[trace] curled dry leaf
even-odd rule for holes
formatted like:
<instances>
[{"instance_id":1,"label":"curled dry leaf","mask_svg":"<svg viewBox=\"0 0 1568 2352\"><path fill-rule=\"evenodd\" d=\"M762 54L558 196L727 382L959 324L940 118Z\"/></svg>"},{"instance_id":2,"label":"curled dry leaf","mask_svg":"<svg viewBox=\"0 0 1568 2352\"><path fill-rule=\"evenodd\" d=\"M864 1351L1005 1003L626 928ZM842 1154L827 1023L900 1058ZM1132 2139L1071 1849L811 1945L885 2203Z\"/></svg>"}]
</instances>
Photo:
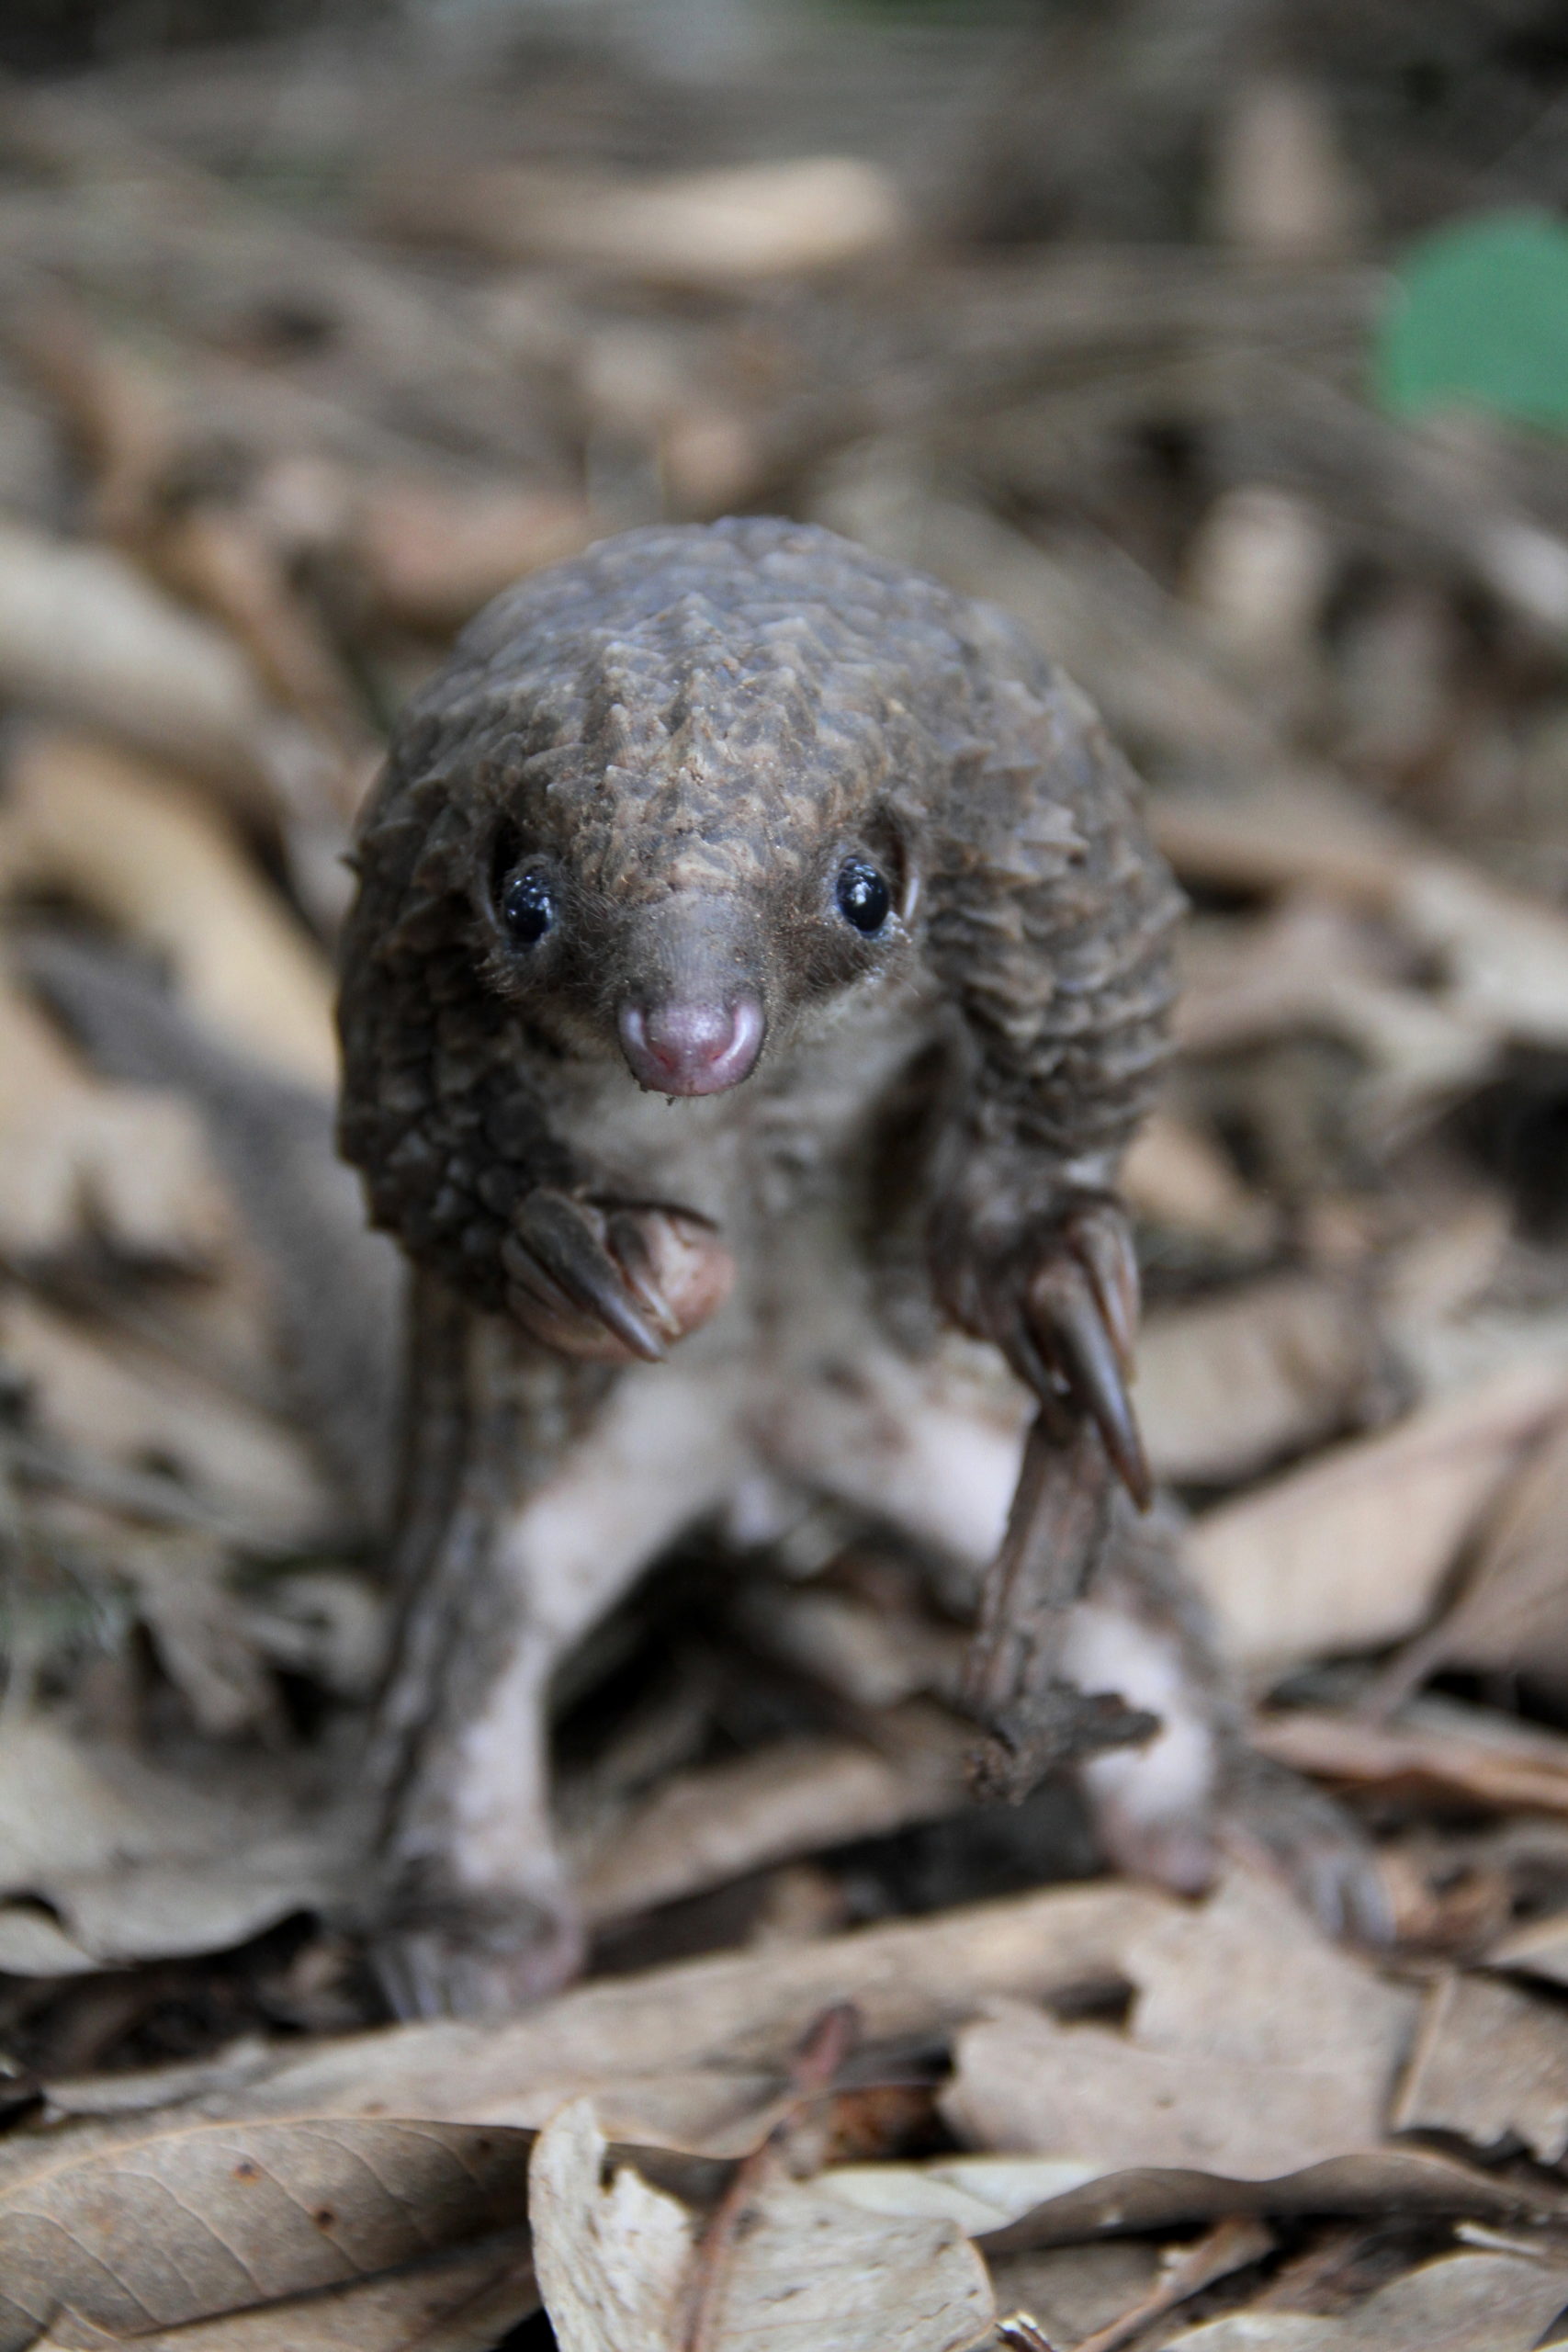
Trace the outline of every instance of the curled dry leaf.
<instances>
[{"instance_id":1,"label":"curled dry leaf","mask_svg":"<svg viewBox=\"0 0 1568 2352\"><path fill-rule=\"evenodd\" d=\"M839 267L890 247L904 234L907 218L896 186L885 170L855 157L821 156L623 183L539 166L505 165L443 176L439 184L409 177L383 196L383 207L401 227L462 237L492 254L575 263L668 285L718 288L750 278L786 277Z\"/></svg>"},{"instance_id":2,"label":"curled dry leaf","mask_svg":"<svg viewBox=\"0 0 1568 2352\"><path fill-rule=\"evenodd\" d=\"M1353 1417L1375 1374L1375 1334L1366 1304L1347 1288L1316 1277L1293 1275L1271 1279L1191 1306L1153 1314L1145 1322L1138 1347L1138 1412L1156 1475L1177 1481L1219 1483L1240 1479L1267 1466L1270 1460L1322 1438Z\"/></svg>"},{"instance_id":3,"label":"curled dry leaf","mask_svg":"<svg viewBox=\"0 0 1568 2352\"><path fill-rule=\"evenodd\" d=\"M1331 1450L1303 1468L1203 1515L1190 1532L1188 1555L1232 1657L1253 1672L1272 1675L1306 1659L1380 1646L1408 1635L1425 1622L1462 1545L1529 1446L1561 1408L1565 1374L1551 1362L1526 1362L1420 1408L1391 1430Z\"/></svg>"},{"instance_id":4,"label":"curled dry leaf","mask_svg":"<svg viewBox=\"0 0 1568 2352\"><path fill-rule=\"evenodd\" d=\"M678 2352L682 2338L686 2283L698 2236L694 2214L626 2165L618 2166L607 2185L603 2177L607 2148L589 2099L567 2105L541 2132L529 2165L529 2212L539 2286L562 2352Z\"/></svg>"},{"instance_id":5,"label":"curled dry leaf","mask_svg":"<svg viewBox=\"0 0 1568 2352\"><path fill-rule=\"evenodd\" d=\"M1385 2146L1313 2165L1299 2173L1266 2181L1236 2180L1187 2168L1106 2168L1087 2160L1018 2156L945 2157L913 2165L892 2164L831 2168L820 2177L820 2188L881 2212L948 2213L995 2261L1039 2248L1077 2245L1103 2231L1153 2233L1230 2214L1466 2216L1500 2223L1511 2218L1555 2219L1564 2212L1563 2197L1551 2187L1522 2184L1425 2151Z\"/></svg>"},{"instance_id":6,"label":"curled dry leaf","mask_svg":"<svg viewBox=\"0 0 1568 2352\"><path fill-rule=\"evenodd\" d=\"M1485 1977L1456 1973L1440 1978L1428 1991L1418 2036L1390 2120L1393 2129L1456 2133L1484 2152L1517 2138L1544 2165L1558 2165L1568 2152L1568 2018L1559 2006Z\"/></svg>"},{"instance_id":7,"label":"curled dry leaf","mask_svg":"<svg viewBox=\"0 0 1568 2352\"><path fill-rule=\"evenodd\" d=\"M979 2339L995 2312L984 2262L950 2221L890 2217L859 2210L814 2185L776 2179L763 2187L725 2249L705 2301L702 2352L955 2352ZM688 2302L698 2246L694 2218L684 2207L625 2166L602 2184L606 2144L588 2099L570 2103L541 2132L530 2167L530 2211L539 2285L562 2352L683 2352L691 2338Z\"/></svg>"},{"instance_id":8,"label":"curled dry leaf","mask_svg":"<svg viewBox=\"0 0 1568 2352\"><path fill-rule=\"evenodd\" d=\"M1302 774L1243 793L1164 795L1151 811L1157 837L1180 875L1210 884L1284 893L1306 892L1384 919L1410 950L1434 962L1440 976L1427 1008L1480 1038L1505 1036L1540 1045L1561 1045L1568 1035L1568 920L1543 900L1509 888L1434 850L1428 840L1314 775ZM1298 956L1273 973L1260 961L1255 968L1262 1001L1251 1019L1280 1018L1275 1001L1292 992L1311 991L1311 971ZM1194 1005L1183 1014L1184 1034L1214 1044L1220 1036L1221 1006ZM1362 998L1371 983L1350 931L1341 933ZM1332 963L1320 969L1318 997L1332 1006L1340 982ZM1226 1001L1226 1021L1247 1020L1242 991L1232 989ZM1368 1037L1376 1035L1375 1005L1366 1014ZM1356 1025L1355 991L1347 1018Z\"/></svg>"},{"instance_id":9,"label":"curled dry leaf","mask_svg":"<svg viewBox=\"0 0 1568 2352\"><path fill-rule=\"evenodd\" d=\"M194 1112L175 1095L102 1083L81 1068L33 1005L0 979L0 1258L21 1266L77 1255L89 1241L106 1245L122 1258L192 1269L208 1265L231 1236L231 1217Z\"/></svg>"},{"instance_id":10,"label":"curled dry leaf","mask_svg":"<svg viewBox=\"0 0 1568 2352\"><path fill-rule=\"evenodd\" d=\"M259 878L222 819L177 780L135 757L84 736L51 731L28 737L8 761L6 798L0 813L0 887L13 891L46 888L75 898L142 946L167 959L190 1010L234 1044L274 1068L320 1090L335 1082L336 1053L332 1017L332 981L324 959Z\"/></svg>"},{"instance_id":11,"label":"curled dry leaf","mask_svg":"<svg viewBox=\"0 0 1568 2352\"><path fill-rule=\"evenodd\" d=\"M271 716L253 671L227 635L159 594L126 558L107 548L65 542L6 521L0 524L0 688L17 704L90 726L120 742L215 784L240 807L264 816L276 811L265 751Z\"/></svg>"},{"instance_id":12,"label":"curled dry leaf","mask_svg":"<svg viewBox=\"0 0 1568 2352\"><path fill-rule=\"evenodd\" d=\"M30 2168L13 2171L0 2189L0 2352L24 2352L62 2311L118 2338L217 2318L300 2294L355 2282L514 2221L523 2200L528 2134L398 2120L336 2118L272 2123L179 2125L148 2137L73 2150L70 2139Z\"/></svg>"}]
</instances>

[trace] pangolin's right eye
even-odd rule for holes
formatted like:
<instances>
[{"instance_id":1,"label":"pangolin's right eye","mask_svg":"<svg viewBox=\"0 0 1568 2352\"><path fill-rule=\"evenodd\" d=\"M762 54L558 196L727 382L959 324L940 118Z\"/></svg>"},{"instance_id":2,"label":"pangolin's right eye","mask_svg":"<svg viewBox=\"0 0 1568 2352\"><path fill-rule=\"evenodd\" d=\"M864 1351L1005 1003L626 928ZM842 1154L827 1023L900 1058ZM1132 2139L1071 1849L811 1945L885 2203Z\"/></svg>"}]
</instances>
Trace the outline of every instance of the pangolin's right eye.
<instances>
[{"instance_id":1,"label":"pangolin's right eye","mask_svg":"<svg viewBox=\"0 0 1568 2352\"><path fill-rule=\"evenodd\" d=\"M535 872L513 876L502 888L499 910L502 924L513 944L525 949L536 945L551 929L557 918L557 899L544 876Z\"/></svg>"}]
</instances>

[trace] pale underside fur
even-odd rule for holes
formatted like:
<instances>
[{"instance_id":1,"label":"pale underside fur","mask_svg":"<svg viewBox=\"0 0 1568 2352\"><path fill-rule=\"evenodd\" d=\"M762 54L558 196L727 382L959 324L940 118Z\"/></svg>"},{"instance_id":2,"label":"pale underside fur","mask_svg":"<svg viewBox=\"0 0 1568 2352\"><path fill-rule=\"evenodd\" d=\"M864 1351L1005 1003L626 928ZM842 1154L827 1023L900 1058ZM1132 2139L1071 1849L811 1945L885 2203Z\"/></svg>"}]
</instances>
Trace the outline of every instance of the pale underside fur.
<instances>
[{"instance_id":1,"label":"pale underside fur","mask_svg":"<svg viewBox=\"0 0 1568 2352\"><path fill-rule=\"evenodd\" d=\"M510 1598L505 1632L491 1647L483 1692L472 1690L450 1740L434 1743L402 1811L391 1859L399 1870L437 1869L462 1893L559 1909L569 1901L551 1835L547 1747L548 1682L562 1657L686 1528L716 1521L753 1544L778 1535L824 1497L977 1574L996 1554L1008 1516L1031 1402L992 1349L936 1324L920 1283L907 1299L854 1227L874 1112L889 1084L930 1036L927 1012L911 990L870 987L841 1005L778 1067L733 1092L704 1101L667 1102L598 1067L551 1074L556 1127L631 1196L680 1202L715 1219L739 1261L737 1289L712 1322L682 1341L670 1362L618 1371L595 1413L539 1483L506 1501L490 1532L494 1575ZM1159 1713L1163 1728L1147 1745L1082 1768L1108 1843L1134 1860L1197 1883L1209 1860L1202 1830L1217 1767L1212 1712L1175 1628L1112 1566L1075 1616L1065 1662L1074 1678ZM469 1344L486 1357L528 1352L498 1318L479 1318Z\"/></svg>"}]
</instances>

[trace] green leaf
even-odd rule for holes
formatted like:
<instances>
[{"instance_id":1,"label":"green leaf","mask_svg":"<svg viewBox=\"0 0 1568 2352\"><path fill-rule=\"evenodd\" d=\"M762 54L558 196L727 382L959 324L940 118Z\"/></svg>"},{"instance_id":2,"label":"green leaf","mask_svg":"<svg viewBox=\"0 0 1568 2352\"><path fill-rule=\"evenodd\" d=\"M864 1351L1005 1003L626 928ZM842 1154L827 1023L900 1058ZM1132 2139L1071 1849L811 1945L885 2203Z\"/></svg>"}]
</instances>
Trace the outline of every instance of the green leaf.
<instances>
[{"instance_id":1,"label":"green leaf","mask_svg":"<svg viewBox=\"0 0 1568 2352\"><path fill-rule=\"evenodd\" d=\"M1470 219L1444 228L1412 248L1398 266L1395 296L1379 331L1373 356L1374 390L1381 407L1396 417L1412 420L1450 407L1475 407L1522 424L1568 430L1568 226L1540 212L1511 211Z\"/></svg>"}]
</instances>

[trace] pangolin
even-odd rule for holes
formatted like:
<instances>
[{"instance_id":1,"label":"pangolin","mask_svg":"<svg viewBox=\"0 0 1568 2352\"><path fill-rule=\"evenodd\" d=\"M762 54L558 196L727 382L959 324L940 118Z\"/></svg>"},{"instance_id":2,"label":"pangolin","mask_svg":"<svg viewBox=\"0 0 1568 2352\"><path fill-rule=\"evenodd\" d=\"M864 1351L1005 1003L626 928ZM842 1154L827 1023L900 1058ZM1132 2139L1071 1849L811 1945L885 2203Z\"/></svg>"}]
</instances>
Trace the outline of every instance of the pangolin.
<instances>
[{"instance_id":1,"label":"pangolin","mask_svg":"<svg viewBox=\"0 0 1568 2352\"><path fill-rule=\"evenodd\" d=\"M1202 1879L1240 1739L1158 1533L1127 1387L1138 1284L1115 1172L1165 1059L1178 893L1144 826L1135 780L1080 693L1001 616L816 526L750 517L632 531L521 584L486 609L405 714L361 826L343 965L341 1148L414 1269L400 1555L403 1626L371 1766L384 1810L375 1953L402 2013L504 2009L561 1980L581 1943L550 1826L546 1695L557 1663L684 1528L726 1520L755 1539L825 1496L988 1576L968 1683L992 1783L1016 1793L1052 1763L1075 1757L1115 1853L1179 1884ZM1343 1848L1314 1824L1279 1836L1308 1874L1344 1878Z\"/></svg>"}]
</instances>

